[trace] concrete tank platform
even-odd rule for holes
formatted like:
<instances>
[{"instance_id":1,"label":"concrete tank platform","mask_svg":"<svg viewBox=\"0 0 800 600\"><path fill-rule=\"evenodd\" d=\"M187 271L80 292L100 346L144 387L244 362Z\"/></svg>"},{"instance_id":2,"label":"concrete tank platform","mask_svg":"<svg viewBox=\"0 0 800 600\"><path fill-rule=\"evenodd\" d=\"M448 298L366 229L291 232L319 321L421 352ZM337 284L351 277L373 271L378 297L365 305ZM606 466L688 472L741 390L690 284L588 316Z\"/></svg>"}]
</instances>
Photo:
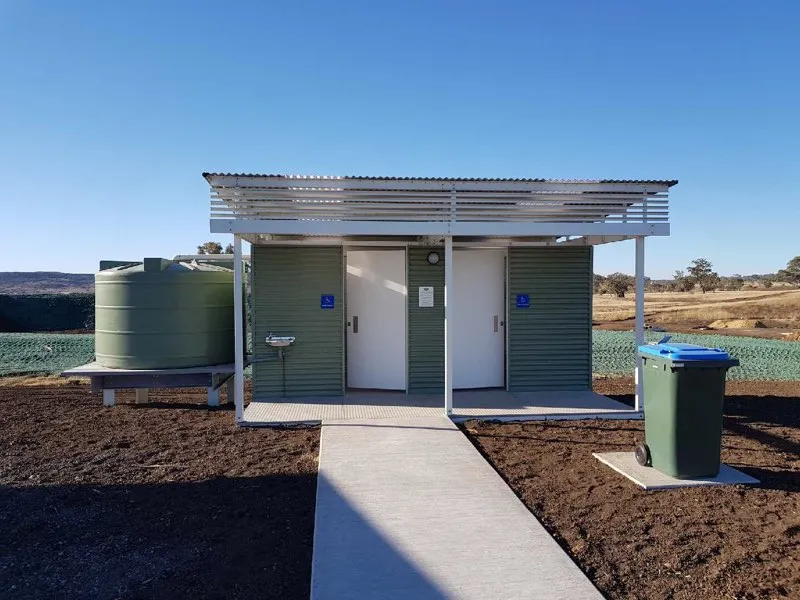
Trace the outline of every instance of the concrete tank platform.
<instances>
[{"instance_id":1,"label":"concrete tank platform","mask_svg":"<svg viewBox=\"0 0 800 600\"><path fill-rule=\"evenodd\" d=\"M639 465L636 460L633 452L610 452L608 453L593 453L594 457L624 476L645 490L661 490L685 487L740 484L754 485L759 484L758 480L725 464L721 465L720 472L715 478L676 479L653 468Z\"/></svg>"}]
</instances>

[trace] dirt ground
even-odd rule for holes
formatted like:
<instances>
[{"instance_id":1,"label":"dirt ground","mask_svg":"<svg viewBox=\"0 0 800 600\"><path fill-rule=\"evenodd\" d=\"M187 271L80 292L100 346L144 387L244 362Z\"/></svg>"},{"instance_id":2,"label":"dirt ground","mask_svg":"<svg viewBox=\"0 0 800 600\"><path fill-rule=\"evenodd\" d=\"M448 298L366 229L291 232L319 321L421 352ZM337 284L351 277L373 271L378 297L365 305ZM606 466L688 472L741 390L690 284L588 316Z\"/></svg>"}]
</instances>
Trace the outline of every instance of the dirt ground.
<instances>
[{"instance_id":1,"label":"dirt ground","mask_svg":"<svg viewBox=\"0 0 800 600\"><path fill-rule=\"evenodd\" d=\"M204 390L151 391L152 404L144 406L131 405L132 393L118 392L118 407L105 410L97 394L91 395L85 384L40 387L0 387L0 598L305 598L309 593L319 429L236 429L231 409L207 409Z\"/></svg>"},{"instance_id":2,"label":"dirt ground","mask_svg":"<svg viewBox=\"0 0 800 600\"><path fill-rule=\"evenodd\" d=\"M204 390L152 391L152 404L133 406L131 392L119 392L117 408L105 409L85 385L0 386L0 598L307 598L309 593L319 429L236 429L230 408L207 409ZM585 421L515 424L469 422L465 426L473 441L608 598L674 599L717 598L800 598L800 382L728 382L723 459L762 480L762 486L644 492L591 457L591 451L627 450L643 435L641 422ZM596 379L594 389L631 404L632 380L628 379Z\"/></svg>"},{"instance_id":3,"label":"dirt ground","mask_svg":"<svg viewBox=\"0 0 800 600\"><path fill-rule=\"evenodd\" d=\"M631 450L635 441L643 438L643 423L628 421L570 421L522 424L469 422L464 425L473 442L607 597L645 599L747 599L800 598L800 382L728 382L722 460L762 480L759 487L733 486L645 492L592 457L591 452ZM596 380L595 390L632 404L632 379Z\"/></svg>"}]
</instances>

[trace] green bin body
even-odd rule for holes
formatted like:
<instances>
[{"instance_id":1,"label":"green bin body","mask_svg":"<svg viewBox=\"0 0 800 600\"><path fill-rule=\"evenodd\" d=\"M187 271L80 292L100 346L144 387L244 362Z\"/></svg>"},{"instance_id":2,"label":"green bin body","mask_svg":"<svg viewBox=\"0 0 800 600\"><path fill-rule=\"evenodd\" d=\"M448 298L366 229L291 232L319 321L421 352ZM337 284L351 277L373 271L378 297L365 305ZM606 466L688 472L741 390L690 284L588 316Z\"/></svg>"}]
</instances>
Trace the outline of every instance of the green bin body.
<instances>
[{"instance_id":1,"label":"green bin body","mask_svg":"<svg viewBox=\"0 0 800 600\"><path fill-rule=\"evenodd\" d=\"M728 368L739 365L738 360L729 358L723 350L701 348L718 354L708 354L703 357L684 359L687 349L696 348L686 344L661 344L650 346L640 346L640 355L643 361L643 388L645 415L645 441L649 450L652 467L675 478L692 478L715 477L720 469L725 383ZM655 353L660 346L674 351Z\"/></svg>"}]
</instances>

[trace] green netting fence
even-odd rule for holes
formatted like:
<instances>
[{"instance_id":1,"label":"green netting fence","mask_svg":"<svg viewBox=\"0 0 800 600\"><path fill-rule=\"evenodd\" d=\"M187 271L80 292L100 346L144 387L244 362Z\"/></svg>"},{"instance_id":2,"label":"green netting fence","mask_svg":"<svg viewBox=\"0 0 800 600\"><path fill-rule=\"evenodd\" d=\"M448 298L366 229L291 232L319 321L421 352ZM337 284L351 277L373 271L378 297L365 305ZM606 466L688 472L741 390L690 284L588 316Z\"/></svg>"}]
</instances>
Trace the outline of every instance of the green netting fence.
<instances>
[{"instance_id":1,"label":"green netting fence","mask_svg":"<svg viewBox=\"0 0 800 600\"><path fill-rule=\"evenodd\" d=\"M37 374L56 374L62 371L94 360L94 335L90 334L4 333L0 335L0 375Z\"/></svg>"},{"instance_id":2,"label":"green netting fence","mask_svg":"<svg viewBox=\"0 0 800 600\"><path fill-rule=\"evenodd\" d=\"M671 341L725 349L734 357L740 360L742 366L731 369L728 373L729 379L746 380L800 380L800 342L733 336L698 334L672 334ZM635 366L635 338L633 332L593 331L593 371L598 374L632 374ZM655 342L669 333L646 332L647 343Z\"/></svg>"},{"instance_id":3,"label":"green netting fence","mask_svg":"<svg viewBox=\"0 0 800 600\"><path fill-rule=\"evenodd\" d=\"M92 361L94 357L94 336L78 334L0 334L0 376L20 374L56 374L64 370ZM753 380L800 380L800 342L794 342L742 337L698 334L674 334L672 341L724 348L741 361L741 367L729 370L730 379ZM594 349L593 370L596 374L614 375L632 375L635 364L635 340L632 332L594 331L593 336ZM647 342L655 342L666 334L647 332Z\"/></svg>"}]
</instances>

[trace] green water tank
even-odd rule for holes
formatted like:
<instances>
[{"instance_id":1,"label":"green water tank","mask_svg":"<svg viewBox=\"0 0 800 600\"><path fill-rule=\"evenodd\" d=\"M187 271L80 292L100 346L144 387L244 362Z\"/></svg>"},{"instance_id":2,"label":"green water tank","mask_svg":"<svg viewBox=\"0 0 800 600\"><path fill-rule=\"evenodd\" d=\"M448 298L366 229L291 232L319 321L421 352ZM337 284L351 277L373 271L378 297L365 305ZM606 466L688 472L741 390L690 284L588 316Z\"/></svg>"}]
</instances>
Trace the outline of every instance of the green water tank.
<instances>
[{"instance_id":1,"label":"green water tank","mask_svg":"<svg viewBox=\"0 0 800 600\"><path fill-rule=\"evenodd\" d=\"M170 261L159 258L146 258L140 263L102 261L95 279L95 342L96 360L101 366L124 369L160 369L194 367L234 362L234 314L233 273L231 269L212 265Z\"/></svg>"}]
</instances>

